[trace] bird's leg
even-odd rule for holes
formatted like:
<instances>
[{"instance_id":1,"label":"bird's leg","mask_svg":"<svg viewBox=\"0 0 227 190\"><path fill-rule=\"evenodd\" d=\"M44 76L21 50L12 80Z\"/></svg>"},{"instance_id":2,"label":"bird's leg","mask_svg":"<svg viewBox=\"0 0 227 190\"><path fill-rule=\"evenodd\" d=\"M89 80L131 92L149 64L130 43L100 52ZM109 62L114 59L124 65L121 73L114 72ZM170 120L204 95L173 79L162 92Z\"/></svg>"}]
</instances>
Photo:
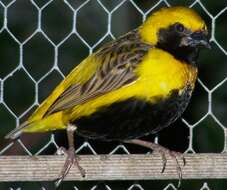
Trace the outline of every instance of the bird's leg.
<instances>
[{"instance_id":1,"label":"bird's leg","mask_svg":"<svg viewBox=\"0 0 227 190\"><path fill-rule=\"evenodd\" d=\"M176 168L179 178L178 188L180 186L182 178L182 171L177 157L179 157L183 160L183 164L185 167L186 161L183 155L183 154L178 152L172 151L158 144L141 140L137 139L132 139L134 140L128 140L123 142L127 143L134 144L138 145L151 149L156 152L159 152L161 154L163 163L163 167L161 172L163 173L165 169L167 161L166 156L167 155L168 155L173 159L175 160L176 164Z\"/></svg>"},{"instance_id":2,"label":"bird's leg","mask_svg":"<svg viewBox=\"0 0 227 190\"><path fill-rule=\"evenodd\" d=\"M64 165L60 174L55 183L56 187L57 185L58 187L68 173L73 164L75 163L80 172L83 178L85 176L85 172L83 168L79 165L77 158L75 154L74 141L74 133L76 129L76 126L74 125L69 124L67 127L67 133L68 143L69 147L67 151L65 148L61 147L59 149L57 152L57 153L62 154L62 153L66 155L67 157Z\"/></svg>"}]
</instances>

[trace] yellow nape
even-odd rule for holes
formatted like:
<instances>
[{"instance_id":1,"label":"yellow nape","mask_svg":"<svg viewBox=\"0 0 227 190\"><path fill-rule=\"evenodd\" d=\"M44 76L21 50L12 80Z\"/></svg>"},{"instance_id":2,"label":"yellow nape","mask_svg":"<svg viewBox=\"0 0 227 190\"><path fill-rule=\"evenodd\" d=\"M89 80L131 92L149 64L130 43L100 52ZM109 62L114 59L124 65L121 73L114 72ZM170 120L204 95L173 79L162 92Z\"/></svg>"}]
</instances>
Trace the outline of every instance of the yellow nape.
<instances>
[{"instance_id":1,"label":"yellow nape","mask_svg":"<svg viewBox=\"0 0 227 190\"><path fill-rule=\"evenodd\" d=\"M143 40L154 45L158 42L158 33L161 28L167 28L171 25L178 22L179 23L183 24L185 28L189 29L194 32L195 31L206 30L206 25L203 19L192 9L185 7L178 6L176 7L169 7L163 8L156 12L155 12L149 17L147 19L144 23L139 29L140 34Z\"/></svg>"},{"instance_id":2,"label":"yellow nape","mask_svg":"<svg viewBox=\"0 0 227 190\"><path fill-rule=\"evenodd\" d=\"M135 72L138 77L138 79L130 84L120 88L120 89L107 93L101 96L91 100L81 105L76 106L71 110L66 111L66 114L62 114L68 117L69 114L69 120L74 120L83 116L88 116L93 113L97 111L100 107L107 106L115 102L126 100L130 98L136 97L142 99L152 102L156 101L157 96L160 97L167 97L173 89L183 89L188 83L192 83L192 88L195 82L197 70L193 67L187 64L181 62L177 60L170 54L162 50L154 48L150 50L143 60L138 66Z\"/></svg>"}]
</instances>

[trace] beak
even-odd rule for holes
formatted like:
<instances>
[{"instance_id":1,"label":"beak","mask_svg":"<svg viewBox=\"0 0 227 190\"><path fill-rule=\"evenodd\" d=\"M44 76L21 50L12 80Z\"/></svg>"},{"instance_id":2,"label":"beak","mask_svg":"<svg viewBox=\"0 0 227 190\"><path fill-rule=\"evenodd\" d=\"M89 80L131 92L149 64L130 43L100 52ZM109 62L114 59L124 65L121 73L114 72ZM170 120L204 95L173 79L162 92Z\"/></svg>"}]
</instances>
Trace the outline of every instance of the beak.
<instances>
[{"instance_id":1,"label":"beak","mask_svg":"<svg viewBox=\"0 0 227 190\"><path fill-rule=\"evenodd\" d=\"M180 44L180 46L184 46L197 47L204 47L210 49L211 49L211 47L208 39L206 34L203 32L195 32L187 36L182 37Z\"/></svg>"}]
</instances>

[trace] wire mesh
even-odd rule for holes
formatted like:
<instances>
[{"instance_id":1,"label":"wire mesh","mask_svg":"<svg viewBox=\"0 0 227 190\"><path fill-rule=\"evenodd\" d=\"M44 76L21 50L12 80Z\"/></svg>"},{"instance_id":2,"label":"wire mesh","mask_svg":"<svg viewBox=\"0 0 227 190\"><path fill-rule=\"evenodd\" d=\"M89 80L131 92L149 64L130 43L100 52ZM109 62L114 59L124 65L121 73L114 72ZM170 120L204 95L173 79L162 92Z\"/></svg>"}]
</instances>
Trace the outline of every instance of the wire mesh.
<instances>
[{"instance_id":1,"label":"wire mesh","mask_svg":"<svg viewBox=\"0 0 227 190\"><path fill-rule=\"evenodd\" d=\"M0 40L2 44L0 48L2 52L0 79L0 108L2 137L10 130L15 127L31 113L51 91L67 74L74 66L104 43L138 26L151 13L161 7L180 4L172 0L147 1L125 0L119 1L91 0L82 1L60 0L39 1L31 0L24 1L14 0L1 0L0 5ZM227 99L225 88L227 84L226 49L227 43L222 31L224 27L227 10L227 2L215 2L219 5L214 11L210 11L208 7L214 6L210 1L195 0L187 1L184 5L197 9L203 15L208 22L208 28L210 28L210 41L215 52L213 57L218 57L219 71L213 66L218 63L208 56L210 52L206 51L199 62L208 62L201 69L196 91L191 104L183 117L176 125L180 125L177 130L183 126L187 142L182 149L185 153L210 152L227 152L227 132L226 128L227 122L224 115L226 111L224 104ZM46 154L50 148L56 150L59 146L59 134L51 134L43 137L35 137L37 141L44 140L38 145L31 142L31 138L23 139L13 143L6 143L0 150L0 155L10 152L15 153L15 143L17 143L17 152L24 152L29 155ZM82 139L76 151L78 153L85 153L96 154L101 152L95 148L103 145L95 145L95 142ZM106 145L108 154L123 153L134 153L133 149L122 144L115 144L110 146ZM139 182L131 182L129 186L124 188L129 190L140 189L148 189ZM173 183L166 182L161 188L165 190L178 189ZM201 182L197 189L204 190L211 190L208 182ZM160 143L161 139L166 138L168 131L162 137L158 136L147 138ZM209 141L212 137L211 148L200 144L203 139ZM111 185L104 183L101 189L113 190ZM89 186L90 190L100 189L98 183ZM16 187L9 187L10 190L21 190L21 183ZM70 189L83 189L73 184ZM40 190L49 189L41 185ZM175 139L180 138L172 134ZM174 139L173 143L180 141ZM37 148L31 149L32 145Z\"/></svg>"}]
</instances>

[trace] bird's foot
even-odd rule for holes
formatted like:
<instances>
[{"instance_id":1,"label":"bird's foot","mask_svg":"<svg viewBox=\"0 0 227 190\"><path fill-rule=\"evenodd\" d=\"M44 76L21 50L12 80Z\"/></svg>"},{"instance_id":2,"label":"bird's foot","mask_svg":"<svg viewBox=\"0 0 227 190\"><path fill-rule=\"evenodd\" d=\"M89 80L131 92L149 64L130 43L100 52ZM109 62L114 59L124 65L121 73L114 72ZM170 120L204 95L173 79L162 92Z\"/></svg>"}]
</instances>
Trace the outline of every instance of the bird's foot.
<instances>
[{"instance_id":1,"label":"bird's foot","mask_svg":"<svg viewBox=\"0 0 227 190\"><path fill-rule=\"evenodd\" d=\"M170 156L170 158L174 160L176 164L176 170L179 178L178 187L181 185L182 175L182 171L179 161L180 158L183 162L183 166L187 165L186 164L186 161L183 154L179 152L173 151L170 150L158 144L153 144L151 149L155 152L156 152L160 153L162 158L163 164L162 170L161 172L162 174L165 170L167 162L167 158L165 157Z\"/></svg>"},{"instance_id":2,"label":"bird's foot","mask_svg":"<svg viewBox=\"0 0 227 190\"><path fill-rule=\"evenodd\" d=\"M166 167L167 161L167 156L169 156L175 161L176 165L176 170L179 178L178 187L181 185L182 175L182 171L181 167L179 163L179 159L182 159L183 163L183 167L184 166L186 165L186 161L183 154L179 152L172 151L158 144L141 140L137 139L133 139L133 140L124 141L127 143L134 144L149 148L150 149L161 154L162 160L163 162L163 166L161 172L162 173L164 172Z\"/></svg>"},{"instance_id":3,"label":"bird's foot","mask_svg":"<svg viewBox=\"0 0 227 190\"><path fill-rule=\"evenodd\" d=\"M79 165L78 160L75 154L75 149L72 147L70 147L67 151L64 147L60 147L57 151L56 154L61 155L66 155L67 157L63 167L59 176L55 181L56 188L57 187L58 187L64 179L65 177L68 173L73 164L76 164L77 168L78 168L80 173L82 177L85 177L85 173L86 174L84 169Z\"/></svg>"}]
</instances>

